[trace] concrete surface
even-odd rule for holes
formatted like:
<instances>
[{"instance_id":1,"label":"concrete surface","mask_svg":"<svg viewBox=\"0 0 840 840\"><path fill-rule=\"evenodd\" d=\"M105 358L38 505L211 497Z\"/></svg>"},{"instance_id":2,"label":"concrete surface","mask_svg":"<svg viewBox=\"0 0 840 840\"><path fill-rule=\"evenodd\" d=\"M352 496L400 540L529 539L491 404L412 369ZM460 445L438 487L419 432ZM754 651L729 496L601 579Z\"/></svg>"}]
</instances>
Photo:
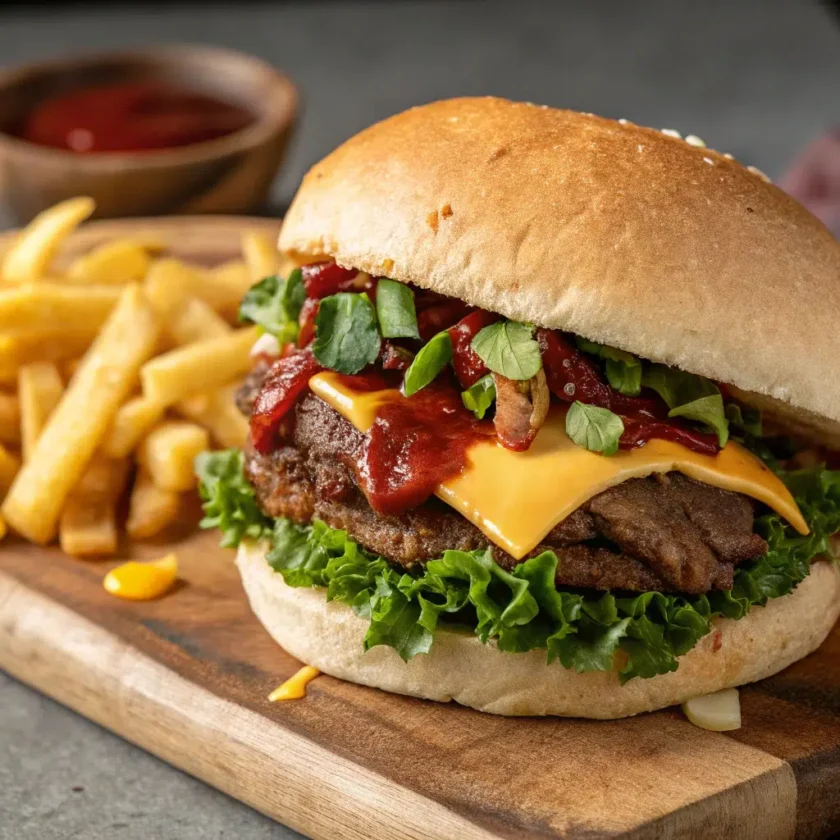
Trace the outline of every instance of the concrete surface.
<instances>
[{"instance_id":1,"label":"concrete surface","mask_svg":"<svg viewBox=\"0 0 840 840\"><path fill-rule=\"evenodd\" d=\"M0 66L69 51L179 41L214 43L250 51L286 69L301 87L304 101L302 124L286 169L275 188L275 202L287 202L306 168L345 138L371 122L410 105L452 95L490 93L595 112L700 135L713 147L778 176L801 146L839 119L837 82L840 78L840 28L821 5L803 0L735 0L627 2L364 2L290 4L278 3L107 5L58 9L31 4L0 11ZM176 771L0 674L0 837L16 840L63 838L235 838L239 840L296 835Z\"/></svg>"}]
</instances>

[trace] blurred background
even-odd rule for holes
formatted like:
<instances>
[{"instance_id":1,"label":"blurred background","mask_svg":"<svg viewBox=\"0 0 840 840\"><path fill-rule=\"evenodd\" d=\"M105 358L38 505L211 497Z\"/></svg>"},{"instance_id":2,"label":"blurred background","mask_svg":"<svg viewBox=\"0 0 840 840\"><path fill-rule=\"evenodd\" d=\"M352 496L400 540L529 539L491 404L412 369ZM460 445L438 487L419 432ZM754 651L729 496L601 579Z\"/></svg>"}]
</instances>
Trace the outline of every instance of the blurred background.
<instances>
[{"instance_id":1,"label":"blurred background","mask_svg":"<svg viewBox=\"0 0 840 840\"><path fill-rule=\"evenodd\" d=\"M710 145L779 178L808 144L833 125L837 117L837 84L840 77L840 30L831 5L809 0L722 0L647 0L643 2L520 0L516 2L420 0L397 2L273 2L263 3L32 3L3 5L0 14L0 64L4 67L70 53L169 43L223 45L255 55L287 72L302 96L299 120L286 161L270 195L273 209L286 205L307 168L340 142L367 125L411 105L453 95L492 94L581 110L699 135Z\"/></svg>"},{"instance_id":2,"label":"blurred background","mask_svg":"<svg viewBox=\"0 0 840 840\"><path fill-rule=\"evenodd\" d=\"M0 73L17 65L67 54L172 43L226 46L258 57L289 74L301 96L297 124L282 168L261 211L281 214L309 166L362 127L414 104L457 95L491 94L587 111L700 136L711 146L780 179L800 159L796 188L818 208L838 204L830 188L840 180L831 131L840 116L840 28L834 6L805 0L646 0L640 4L609 0L518 0L511 2L408 0L389 2L238 2L227 3L29 3L0 5ZM3 744L0 762L0 815L0 837L48 838L291 837L292 833L112 736L0 673L0 728ZM13 223L0 185L0 229ZM803 159L802 154L820 137L822 142Z\"/></svg>"}]
</instances>

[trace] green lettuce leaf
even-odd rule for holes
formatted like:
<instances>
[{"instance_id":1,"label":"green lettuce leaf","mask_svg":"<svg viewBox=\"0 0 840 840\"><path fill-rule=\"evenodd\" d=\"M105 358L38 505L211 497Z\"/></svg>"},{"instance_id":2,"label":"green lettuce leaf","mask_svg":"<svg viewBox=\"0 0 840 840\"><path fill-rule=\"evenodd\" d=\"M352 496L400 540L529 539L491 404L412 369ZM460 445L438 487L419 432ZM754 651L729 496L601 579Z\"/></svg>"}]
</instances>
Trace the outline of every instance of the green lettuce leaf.
<instances>
[{"instance_id":1,"label":"green lettuce leaf","mask_svg":"<svg viewBox=\"0 0 840 840\"><path fill-rule=\"evenodd\" d=\"M204 516L200 523L201 528L218 528L222 534L221 546L226 547L236 547L244 538L259 539L271 532L272 520L263 514L257 503L254 491L244 474L244 462L243 453L235 448L222 451L201 453L196 457L194 467L199 480L199 493L203 502Z\"/></svg>"},{"instance_id":2,"label":"green lettuce leaf","mask_svg":"<svg viewBox=\"0 0 840 840\"><path fill-rule=\"evenodd\" d=\"M806 537L796 533L774 512L757 518L756 527L770 547L766 555L737 567L733 589L692 596L651 592L621 597L596 591L558 589L554 582L558 558L551 550L520 563L510 572L495 563L491 550L449 551L412 572L403 572L359 546L345 531L333 529L318 520L305 527L286 519L269 520L260 511L242 471L242 455L232 450L201 455L196 462L206 514L202 526L222 528L224 545L231 546L246 538L270 540L267 562L292 586L322 588L327 599L345 603L369 622L364 649L388 644L405 660L430 650L438 626L458 626L473 631L482 642L494 641L501 651L545 650L548 661L579 672L618 669L621 680L648 678L678 669L679 659L710 631L713 617L743 618L752 607L789 593L807 576L812 558L829 552L829 537L840 530L840 473L818 468L780 474L793 494L812 530Z\"/></svg>"}]
</instances>

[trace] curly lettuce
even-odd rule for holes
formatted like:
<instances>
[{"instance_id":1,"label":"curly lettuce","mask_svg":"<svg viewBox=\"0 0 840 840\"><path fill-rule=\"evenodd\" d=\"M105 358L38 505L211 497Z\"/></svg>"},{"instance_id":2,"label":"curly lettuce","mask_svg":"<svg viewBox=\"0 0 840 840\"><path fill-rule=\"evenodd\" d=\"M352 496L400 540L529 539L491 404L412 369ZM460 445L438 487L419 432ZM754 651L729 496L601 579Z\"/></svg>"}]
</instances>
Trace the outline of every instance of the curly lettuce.
<instances>
[{"instance_id":1,"label":"curly lettuce","mask_svg":"<svg viewBox=\"0 0 840 840\"><path fill-rule=\"evenodd\" d=\"M755 606L790 593L807 576L812 558L829 552L829 537L840 529L840 473L817 468L782 474L812 530L806 537L796 533L773 512L756 520L756 529L769 543L767 554L738 568L732 589L692 597L654 592L626 595L559 588L555 585L556 553L548 551L521 563L508 573L495 562L490 549L470 552L451 550L412 572L398 570L381 557L368 552L344 532L317 521L304 527L287 519L270 520L260 511L252 489L242 473L242 453L230 451L202 455L197 463L206 516L201 525L221 529L224 546L237 546L242 539L266 539L270 544L267 561L289 586L324 588L326 598L347 604L370 623L363 643L366 650L381 644L393 647L405 661L430 650L438 626L460 626L473 631L482 642L494 641L500 650L513 653L537 649L546 651L547 660L579 672L609 670L617 666L621 681L652 677L678 669L678 658L690 650L711 630L711 621L716 615L739 620Z\"/></svg>"}]
</instances>

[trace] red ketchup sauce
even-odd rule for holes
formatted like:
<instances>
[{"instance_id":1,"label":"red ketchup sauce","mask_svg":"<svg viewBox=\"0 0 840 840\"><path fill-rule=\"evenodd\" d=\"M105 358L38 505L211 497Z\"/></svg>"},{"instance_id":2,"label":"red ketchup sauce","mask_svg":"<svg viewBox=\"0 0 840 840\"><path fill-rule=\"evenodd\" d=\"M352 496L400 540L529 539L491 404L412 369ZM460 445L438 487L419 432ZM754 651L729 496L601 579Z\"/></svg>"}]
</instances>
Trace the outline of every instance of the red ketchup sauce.
<instances>
[{"instance_id":1,"label":"red ketchup sauce","mask_svg":"<svg viewBox=\"0 0 840 840\"><path fill-rule=\"evenodd\" d=\"M358 481L372 508L382 515L397 515L424 502L433 494L437 486L460 473L468 463L467 451L480 439L493 436L493 425L487 421L479 421L463 407L459 391L448 378L443 376L409 398L396 399L381 406L374 423L366 437L356 467ZM358 377L343 377L349 386L359 388Z\"/></svg>"},{"instance_id":2,"label":"red ketchup sauce","mask_svg":"<svg viewBox=\"0 0 840 840\"><path fill-rule=\"evenodd\" d=\"M254 115L242 107L193 90L157 81L148 80L79 88L47 100L35 108L24 121L18 134L24 139L35 144L81 153L152 151L183 146L219 138L240 130L254 121Z\"/></svg>"}]
</instances>

